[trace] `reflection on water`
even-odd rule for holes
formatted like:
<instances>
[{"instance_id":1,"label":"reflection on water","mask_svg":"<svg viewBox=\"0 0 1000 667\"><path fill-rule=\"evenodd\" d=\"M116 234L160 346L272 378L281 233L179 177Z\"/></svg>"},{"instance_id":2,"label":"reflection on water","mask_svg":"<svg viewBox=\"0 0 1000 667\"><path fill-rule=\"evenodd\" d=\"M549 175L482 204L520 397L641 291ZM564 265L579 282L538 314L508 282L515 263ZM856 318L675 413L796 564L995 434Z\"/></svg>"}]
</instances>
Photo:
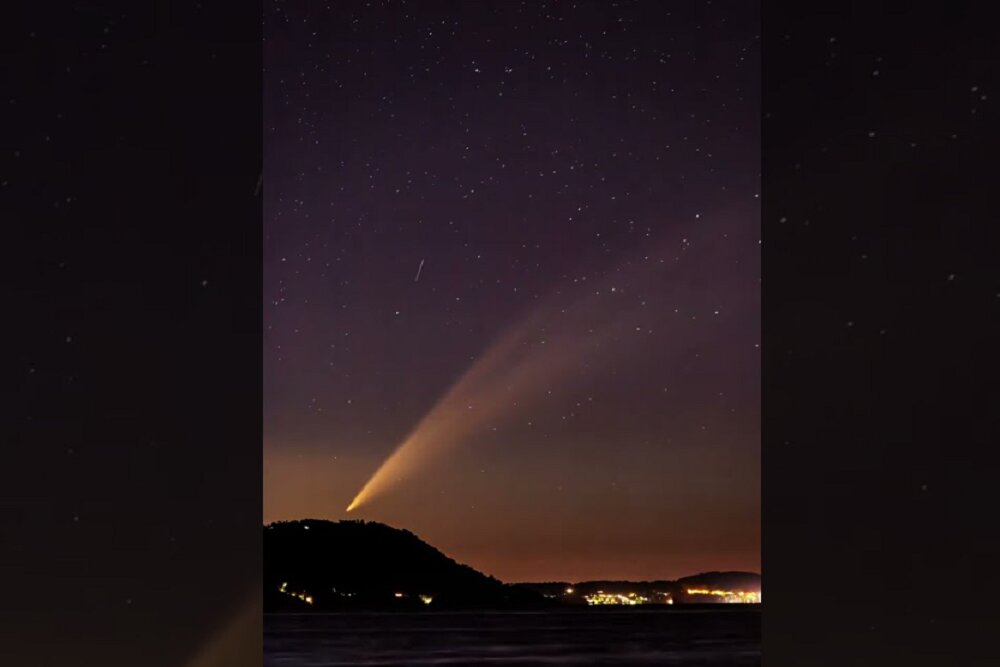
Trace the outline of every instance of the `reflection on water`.
<instances>
[{"instance_id":1,"label":"reflection on water","mask_svg":"<svg viewBox=\"0 0 1000 667\"><path fill-rule=\"evenodd\" d=\"M672 665L749 667L760 664L760 610L721 608L714 610L587 610L519 613L515 612L379 614L267 615L264 622L264 666L329 667L344 665L417 666L446 665Z\"/></svg>"}]
</instances>

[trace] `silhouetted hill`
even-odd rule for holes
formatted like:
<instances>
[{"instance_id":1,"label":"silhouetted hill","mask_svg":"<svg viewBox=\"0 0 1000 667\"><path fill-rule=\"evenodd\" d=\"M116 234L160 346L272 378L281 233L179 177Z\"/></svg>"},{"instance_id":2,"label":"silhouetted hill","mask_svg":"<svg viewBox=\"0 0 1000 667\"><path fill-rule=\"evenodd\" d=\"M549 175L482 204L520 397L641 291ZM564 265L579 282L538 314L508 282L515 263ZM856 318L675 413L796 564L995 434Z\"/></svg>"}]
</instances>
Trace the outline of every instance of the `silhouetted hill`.
<instances>
[{"instance_id":1,"label":"silhouetted hill","mask_svg":"<svg viewBox=\"0 0 1000 667\"><path fill-rule=\"evenodd\" d=\"M374 522L310 520L271 523L264 530L264 573L265 611L293 610L297 611L376 608L383 609L427 608L432 609L464 607L491 608L540 606L547 601L535 592L508 585L453 560L407 531Z\"/></svg>"}]
</instances>

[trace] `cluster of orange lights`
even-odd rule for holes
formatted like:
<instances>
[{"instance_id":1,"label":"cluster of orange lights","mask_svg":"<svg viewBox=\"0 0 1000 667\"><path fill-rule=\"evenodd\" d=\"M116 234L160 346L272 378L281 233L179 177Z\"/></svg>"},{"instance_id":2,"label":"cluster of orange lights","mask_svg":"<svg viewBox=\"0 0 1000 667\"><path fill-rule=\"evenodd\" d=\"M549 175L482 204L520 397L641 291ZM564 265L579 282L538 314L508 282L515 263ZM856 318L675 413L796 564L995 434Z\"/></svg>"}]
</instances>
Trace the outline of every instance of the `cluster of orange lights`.
<instances>
[{"instance_id":1,"label":"cluster of orange lights","mask_svg":"<svg viewBox=\"0 0 1000 667\"><path fill-rule=\"evenodd\" d=\"M696 595L722 597L726 603L762 603L762 593L753 591L729 591L714 589L687 589L687 595Z\"/></svg>"},{"instance_id":2,"label":"cluster of orange lights","mask_svg":"<svg viewBox=\"0 0 1000 667\"><path fill-rule=\"evenodd\" d=\"M310 605L314 604L312 596L304 592L296 592L288 590L288 583L284 582L279 588L279 591L296 598Z\"/></svg>"},{"instance_id":3,"label":"cluster of orange lights","mask_svg":"<svg viewBox=\"0 0 1000 667\"><path fill-rule=\"evenodd\" d=\"M649 598L633 593L623 594L611 593L607 593L598 590L595 594L583 596L589 605L635 605L646 604L650 602Z\"/></svg>"}]
</instances>

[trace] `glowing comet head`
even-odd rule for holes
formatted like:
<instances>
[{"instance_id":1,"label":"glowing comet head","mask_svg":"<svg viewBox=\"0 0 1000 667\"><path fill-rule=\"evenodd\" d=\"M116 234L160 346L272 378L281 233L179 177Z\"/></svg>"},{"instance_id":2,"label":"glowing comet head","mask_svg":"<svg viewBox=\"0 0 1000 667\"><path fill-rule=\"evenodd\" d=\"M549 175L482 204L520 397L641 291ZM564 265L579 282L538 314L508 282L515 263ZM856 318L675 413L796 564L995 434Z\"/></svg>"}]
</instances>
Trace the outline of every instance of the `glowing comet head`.
<instances>
[{"instance_id":1,"label":"glowing comet head","mask_svg":"<svg viewBox=\"0 0 1000 667\"><path fill-rule=\"evenodd\" d=\"M369 484L365 484L367 485L360 491L357 494L351 502L346 508L346 512L350 513L362 504L365 494L365 490L368 488Z\"/></svg>"},{"instance_id":2,"label":"glowing comet head","mask_svg":"<svg viewBox=\"0 0 1000 667\"><path fill-rule=\"evenodd\" d=\"M419 445L424 442L423 433L429 433L433 434L437 432L435 425L441 421L432 419L440 405L418 425L414 433L400 444L396 449L382 464L357 494L348 506L346 511L350 512L358 508L387 487L393 481L397 481L417 467L419 463L426 459L425 447Z\"/></svg>"}]
</instances>

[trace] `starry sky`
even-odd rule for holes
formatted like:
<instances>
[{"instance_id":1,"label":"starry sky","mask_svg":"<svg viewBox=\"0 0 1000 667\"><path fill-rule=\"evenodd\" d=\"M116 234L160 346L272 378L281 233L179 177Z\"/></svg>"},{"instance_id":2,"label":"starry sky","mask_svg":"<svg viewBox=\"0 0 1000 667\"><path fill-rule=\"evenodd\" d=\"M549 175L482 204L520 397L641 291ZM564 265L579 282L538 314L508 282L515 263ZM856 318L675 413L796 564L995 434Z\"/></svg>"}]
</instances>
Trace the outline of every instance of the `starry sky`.
<instances>
[{"instance_id":1,"label":"starry sky","mask_svg":"<svg viewBox=\"0 0 1000 667\"><path fill-rule=\"evenodd\" d=\"M264 520L362 518L408 529L457 560L507 581L670 578L707 570L760 570L760 66L758 5L744 2L269 2L264 5ZM375 474L374 491L351 513L345 509Z\"/></svg>"}]
</instances>

